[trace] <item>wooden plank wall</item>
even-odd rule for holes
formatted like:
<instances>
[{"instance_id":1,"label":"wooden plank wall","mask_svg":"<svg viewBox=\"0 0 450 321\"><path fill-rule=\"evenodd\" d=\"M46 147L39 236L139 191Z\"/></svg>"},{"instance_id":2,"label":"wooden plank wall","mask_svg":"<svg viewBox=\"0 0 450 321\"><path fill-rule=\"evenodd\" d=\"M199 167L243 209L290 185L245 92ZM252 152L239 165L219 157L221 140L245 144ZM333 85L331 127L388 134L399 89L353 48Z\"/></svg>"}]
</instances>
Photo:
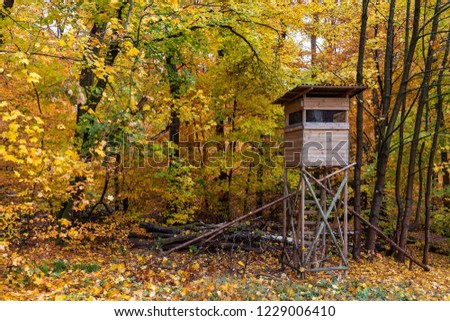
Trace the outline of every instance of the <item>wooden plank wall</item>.
<instances>
[{"instance_id":1,"label":"wooden plank wall","mask_svg":"<svg viewBox=\"0 0 450 321\"><path fill-rule=\"evenodd\" d=\"M349 130L344 130L303 129L303 144L301 154L302 152L302 161L305 166L344 166L348 165L349 159Z\"/></svg>"},{"instance_id":2,"label":"wooden plank wall","mask_svg":"<svg viewBox=\"0 0 450 321\"><path fill-rule=\"evenodd\" d=\"M301 167L301 153L303 141L302 128L294 129L285 131L284 138L284 154L285 166L289 168L294 168Z\"/></svg>"},{"instance_id":3,"label":"wooden plank wall","mask_svg":"<svg viewBox=\"0 0 450 321\"><path fill-rule=\"evenodd\" d=\"M348 110L349 108L349 99L347 98L333 98L311 97L305 97L304 100L304 109L308 109L310 110L314 109L319 110L329 110L333 109L338 110Z\"/></svg>"},{"instance_id":4,"label":"wooden plank wall","mask_svg":"<svg viewBox=\"0 0 450 321\"><path fill-rule=\"evenodd\" d=\"M321 129L306 129L300 128L285 131L284 140L284 154L286 167L291 168L301 167L303 164L307 167L336 166L345 166L349 164L349 131L345 129L329 129L325 130Z\"/></svg>"}]
</instances>

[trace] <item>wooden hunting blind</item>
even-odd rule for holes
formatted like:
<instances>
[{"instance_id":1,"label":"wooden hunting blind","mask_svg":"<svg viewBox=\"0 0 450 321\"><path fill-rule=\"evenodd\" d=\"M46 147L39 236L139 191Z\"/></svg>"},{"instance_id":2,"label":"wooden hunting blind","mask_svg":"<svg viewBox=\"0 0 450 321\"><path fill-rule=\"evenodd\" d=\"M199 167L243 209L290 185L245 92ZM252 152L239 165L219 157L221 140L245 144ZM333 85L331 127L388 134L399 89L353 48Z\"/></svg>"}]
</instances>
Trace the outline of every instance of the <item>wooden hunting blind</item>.
<instances>
[{"instance_id":1,"label":"wooden hunting blind","mask_svg":"<svg viewBox=\"0 0 450 321\"><path fill-rule=\"evenodd\" d=\"M347 193L348 171L355 163L349 164L349 132L350 128L348 114L350 106L350 98L366 89L364 86L342 86L298 85L273 102L283 105L285 113L284 144L284 196L283 238L285 245L282 256L284 263L296 269L301 273L333 270L344 271L348 269L347 253L348 243ZM290 169L300 169L297 187L292 191L289 183L295 175Z\"/></svg>"},{"instance_id":2,"label":"wooden hunting blind","mask_svg":"<svg viewBox=\"0 0 450 321\"><path fill-rule=\"evenodd\" d=\"M346 166L349 162L349 129L348 114L350 103L350 98L367 88L360 86L328 86L298 85L278 99L273 103L283 105L285 112L284 148L285 166L291 168L304 166L309 167L319 167Z\"/></svg>"}]
</instances>

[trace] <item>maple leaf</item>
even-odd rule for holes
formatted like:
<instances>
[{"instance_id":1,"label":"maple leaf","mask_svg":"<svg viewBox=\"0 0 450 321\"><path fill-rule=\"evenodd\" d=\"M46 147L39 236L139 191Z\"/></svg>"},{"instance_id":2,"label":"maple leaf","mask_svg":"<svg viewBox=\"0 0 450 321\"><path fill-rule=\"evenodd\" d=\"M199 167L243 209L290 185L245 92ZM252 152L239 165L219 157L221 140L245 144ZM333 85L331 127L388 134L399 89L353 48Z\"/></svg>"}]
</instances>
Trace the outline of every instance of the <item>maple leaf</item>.
<instances>
[{"instance_id":1,"label":"maple leaf","mask_svg":"<svg viewBox=\"0 0 450 321\"><path fill-rule=\"evenodd\" d=\"M130 49L127 53L128 56L134 57L139 55L140 53L139 49L138 49L134 47Z\"/></svg>"},{"instance_id":2,"label":"maple leaf","mask_svg":"<svg viewBox=\"0 0 450 321\"><path fill-rule=\"evenodd\" d=\"M27 78L27 82L32 83L39 83L39 82L42 77L38 74L34 72L32 72L28 74Z\"/></svg>"}]
</instances>

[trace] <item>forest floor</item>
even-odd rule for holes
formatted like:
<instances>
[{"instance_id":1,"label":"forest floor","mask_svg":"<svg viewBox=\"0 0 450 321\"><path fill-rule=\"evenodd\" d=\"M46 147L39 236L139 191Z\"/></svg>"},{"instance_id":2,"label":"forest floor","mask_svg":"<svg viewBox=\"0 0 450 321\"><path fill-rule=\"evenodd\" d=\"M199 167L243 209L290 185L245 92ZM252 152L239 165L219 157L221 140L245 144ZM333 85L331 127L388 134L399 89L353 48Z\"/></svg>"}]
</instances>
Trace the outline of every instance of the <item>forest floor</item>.
<instances>
[{"instance_id":1,"label":"forest floor","mask_svg":"<svg viewBox=\"0 0 450 321\"><path fill-rule=\"evenodd\" d=\"M263 254L235 253L204 253L200 254L192 252L174 253L164 258L159 257L156 251L131 249L123 244L87 246L73 248L47 244L39 246L29 246L14 250L4 248L0 255L4 263L0 275L0 300L450 300L450 257L431 253L431 272L425 272L415 265L411 271L407 265L396 263L393 258L377 255L371 264L365 257L358 262L351 260L348 278L341 278L336 274L321 273L308 275L306 279L300 279L289 270L281 270L276 256L268 252Z\"/></svg>"}]
</instances>

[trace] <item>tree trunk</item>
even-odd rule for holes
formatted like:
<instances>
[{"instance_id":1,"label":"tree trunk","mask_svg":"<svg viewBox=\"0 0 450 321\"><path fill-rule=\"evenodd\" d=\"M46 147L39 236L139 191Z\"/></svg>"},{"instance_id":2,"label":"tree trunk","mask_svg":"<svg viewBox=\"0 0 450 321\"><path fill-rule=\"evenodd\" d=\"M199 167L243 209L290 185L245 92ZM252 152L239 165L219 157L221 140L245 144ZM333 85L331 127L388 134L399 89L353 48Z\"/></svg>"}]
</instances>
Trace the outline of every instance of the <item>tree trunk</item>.
<instances>
[{"instance_id":1,"label":"tree trunk","mask_svg":"<svg viewBox=\"0 0 450 321\"><path fill-rule=\"evenodd\" d=\"M450 173L448 170L444 170L443 177L443 188L445 189L449 187L450 185ZM441 153L441 162L442 164L446 164L447 167L449 163L448 153L447 150L442 150ZM444 194L444 206L448 209L450 209L450 196L445 196Z\"/></svg>"},{"instance_id":2,"label":"tree trunk","mask_svg":"<svg viewBox=\"0 0 450 321\"><path fill-rule=\"evenodd\" d=\"M311 66L313 66L315 62L317 53L317 39L315 35L311 35L311 43L310 41L311 49Z\"/></svg>"},{"instance_id":3,"label":"tree trunk","mask_svg":"<svg viewBox=\"0 0 450 321\"><path fill-rule=\"evenodd\" d=\"M177 66L172 55L168 55L166 58L166 69L169 81L170 89L170 93L173 99L179 99L181 95L180 88L181 90L181 81L180 76L178 72ZM173 155L177 160L179 157L180 127L180 122L178 112L172 103L170 115L171 117L169 133L169 141L174 144L174 153Z\"/></svg>"},{"instance_id":4,"label":"tree trunk","mask_svg":"<svg viewBox=\"0 0 450 321\"><path fill-rule=\"evenodd\" d=\"M387 141L385 141L384 129L386 126L387 119L385 118L381 121L378 139L378 155L376 169L377 178L375 184L370 216L369 220L372 225L378 226L379 218L384 191L387 162L389 154L388 152L389 146ZM388 112L391 101L392 81L392 65L394 45L394 20L396 4L396 0L391 0L390 5L387 30L387 38L384 62L384 82L383 87L382 112L383 117ZM375 230L369 230L368 233L366 243L366 247L368 251L373 252L375 248L376 234Z\"/></svg>"},{"instance_id":5,"label":"tree trunk","mask_svg":"<svg viewBox=\"0 0 450 321\"><path fill-rule=\"evenodd\" d=\"M395 193L397 208L397 221L396 223L395 238L398 245L399 241L401 230L401 224L403 217L404 207L402 198L401 187L402 168L404 149L404 120L406 116L406 103L407 105L406 94L403 98L401 106L401 113L400 117L402 121L401 122L399 128L399 147L396 170L395 187ZM406 64L406 57L408 56L409 40L409 32L410 12L411 4L410 0L407 0L406 16L405 23L405 36L404 59L404 64Z\"/></svg>"},{"instance_id":6,"label":"tree trunk","mask_svg":"<svg viewBox=\"0 0 450 321\"><path fill-rule=\"evenodd\" d=\"M354 173L354 208L357 213L361 215L361 170L363 159L363 140L364 136L363 115L363 94L359 93L357 99L356 135L356 165ZM363 85L363 68L366 39L366 34L368 15L368 6L369 0L363 0L362 8L361 25L359 44L357 70L357 77L356 81L358 85ZM360 258L361 242L361 221L354 215L354 236L353 249L352 253L355 260Z\"/></svg>"},{"instance_id":7,"label":"tree trunk","mask_svg":"<svg viewBox=\"0 0 450 321\"><path fill-rule=\"evenodd\" d=\"M121 203L123 203L120 199L120 187L119 178L121 170L121 157L120 153L117 153L115 159L115 165L113 173L114 191L114 208L116 211L120 210Z\"/></svg>"},{"instance_id":8,"label":"tree trunk","mask_svg":"<svg viewBox=\"0 0 450 321\"><path fill-rule=\"evenodd\" d=\"M258 185L256 195L256 204L258 208L263 206L264 202L263 182L264 169L262 164L258 164L256 173L257 175L257 179Z\"/></svg>"},{"instance_id":9,"label":"tree trunk","mask_svg":"<svg viewBox=\"0 0 450 321\"><path fill-rule=\"evenodd\" d=\"M225 143L225 120L223 115L219 115L221 116L216 121L217 124L215 130L216 135L220 137L219 143L216 150L222 152L223 157L227 157L227 149ZM227 218L229 213L228 207L229 203L229 190L225 190L219 197L220 204L219 205L220 213L223 217ZM221 168L219 175L217 179L222 187L225 181L228 181L228 173L225 165L225 168ZM222 57L224 54L219 52L219 57ZM226 103L223 108L226 109Z\"/></svg>"},{"instance_id":10,"label":"tree trunk","mask_svg":"<svg viewBox=\"0 0 450 321\"><path fill-rule=\"evenodd\" d=\"M316 64L317 48L317 37L314 30L316 25L319 23L318 18L316 14L314 14L312 18L311 34L310 39L311 53L310 57L311 61L311 65L313 72L312 76L311 74L312 79L316 77L314 67L313 69L315 62Z\"/></svg>"},{"instance_id":11,"label":"tree trunk","mask_svg":"<svg viewBox=\"0 0 450 321\"><path fill-rule=\"evenodd\" d=\"M395 238L398 245L401 232L401 223L403 219L403 214L404 210L401 190L402 188L402 179L401 181L402 173L402 168L404 148L404 122L402 121L399 127L399 148L396 168L395 187L395 193L397 208L397 219L396 223ZM401 119L404 119L405 115L406 103L406 95L402 103L401 112Z\"/></svg>"},{"instance_id":12,"label":"tree trunk","mask_svg":"<svg viewBox=\"0 0 450 321\"><path fill-rule=\"evenodd\" d=\"M0 20L4 20L4 18L8 15L14 4L14 0L3 0L2 9L1 11L0 9ZM3 45L4 41L4 37L2 33L0 33L0 46Z\"/></svg>"},{"instance_id":13,"label":"tree trunk","mask_svg":"<svg viewBox=\"0 0 450 321\"><path fill-rule=\"evenodd\" d=\"M257 166L257 171L256 171L258 186L257 185L256 199L257 207L262 207L264 203L264 189L263 185L264 177L264 170L266 155L265 155L267 148L267 144L264 135L260 135L260 141L261 145L258 148L259 160Z\"/></svg>"},{"instance_id":14,"label":"tree trunk","mask_svg":"<svg viewBox=\"0 0 450 321\"><path fill-rule=\"evenodd\" d=\"M413 194L414 188L414 182L416 163L417 151L422 121L422 117L425 104L428 99L429 89L429 81L430 83L432 65L434 57L434 49L432 45L429 45L424 74L424 76L421 87L421 92L417 109L413 137L411 144L410 155L406 188L405 209L403 218L399 245L402 249L406 249L408 233L410 226L410 221L412 213ZM435 13L433 18L432 27L430 38L430 43L434 42L436 38L436 32L438 27L439 17L438 11L440 6L440 0L436 0ZM405 255L400 252L397 256L397 260L400 262L405 262Z\"/></svg>"},{"instance_id":15,"label":"tree trunk","mask_svg":"<svg viewBox=\"0 0 450 321\"><path fill-rule=\"evenodd\" d=\"M82 69L80 74L79 85L84 91L86 98L86 102L77 104L76 124L79 129L86 115L90 110L95 111L103 96L103 93L106 88L108 75L101 79L97 78L94 73L91 66L87 62L91 58L87 59L88 51L85 51L85 58L87 66ZM88 152L89 133L87 130L83 131L77 130L75 133L75 140L82 138L80 147L79 145L78 154L87 162L91 162L91 156ZM77 192L72 195L71 199L64 204L57 217L58 219L68 217L73 211L73 206L76 201L80 199L81 190L77 188ZM118 41L110 41L105 56L105 66L112 66L120 50ZM88 38L103 41L107 24L103 22L95 21ZM100 46L94 46L89 51L89 55L92 54L97 57L100 55ZM73 185L85 182L85 176L76 176ZM125 5L123 3L116 12L116 17L121 21L122 10ZM92 125L92 120L87 126ZM76 218L74 214L72 218Z\"/></svg>"},{"instance_id":16,"label":"tree trunk","mask_svg":"<svg viewBox=\"0 0 450 321\"><path fill-rule=\"evenodd\" d=\"M412 223L410 227L410 231L416 230L417 229L419 225L423 194L423 174L422 167L423 155L425 144L425 142L422 142L421 145L418 158L418 164L419 186L417 202L415 216L414 222Z\"/></svg>"},{"instance_id":17,"label":"tree trunk","mask_svg":"<svg viewBox=\"0 0 450 321\"><path fill-rule=\"evenodd\" d=\"M425 241L422 264L428 264L428 254L430 246L430 232L431 210L431 195L433 175L433 170L434 160L438 143L439 134L439 130L443 121L443 105L442 82L444 75L444 71L447 65L447 61L450 48L450 29L447 36L445 51L441 66L442 66L437 81L437 91L438 101L436 107L437 116L434 129L433 140L428 161L425 191L425 224L424 231Z\"/></svg>"},{"instance_id":18,"label":"tree trunk","mask_svg":"<svg viewBox=\"0 0 450 321\"><path fill-rule=\"evenodd\" d=\"M253 164L253 160L250 164L249 169L247 172L247 179L245 188L244 201L243 210L244 212L248 212L248 197L250 188L252 171L254 165Z\"/></svg>"}]
</instances>

